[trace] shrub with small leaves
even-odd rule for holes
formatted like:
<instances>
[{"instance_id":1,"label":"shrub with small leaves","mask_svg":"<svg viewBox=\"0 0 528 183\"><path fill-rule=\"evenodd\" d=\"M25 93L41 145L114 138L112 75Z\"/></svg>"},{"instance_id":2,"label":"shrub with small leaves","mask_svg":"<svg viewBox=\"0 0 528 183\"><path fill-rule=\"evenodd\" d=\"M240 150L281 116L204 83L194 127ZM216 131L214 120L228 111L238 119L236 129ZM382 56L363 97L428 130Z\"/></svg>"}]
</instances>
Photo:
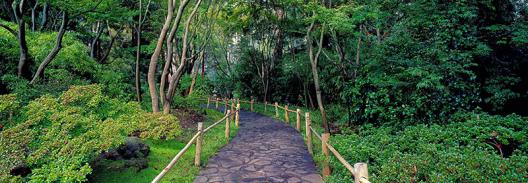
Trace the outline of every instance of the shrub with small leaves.
<instances>
[{"instance_id":1,"label":"shrub with small leaves","mask_svg":"<svg viewBox=\"0 0 528 183\"><path fill-rule=\"evenodd\" d=\"M134 102L126 103L116 99L112 99L102 93L102 85L95 85L73 86L57 98L51 95L45 95L32 101L28 105L23 107L17 125L0 132L0 182L13 181L22 177L29 182L83 182L87 180L86 175L90 174L92 170L89 163L98 155L103 152L117 147L125 142L126 137L136 132L141 132L141 137L158 138L173 138L182 132L178 121L173 115L152 114L141 110L138 103ZM30 170L30 174L20 175L12 172L18 167L26 167Z\"/></svg>"},{"instance_id":2,"label":"shrub with small leaves","mask_svg":"<svg viewBox=\"0 0 528 183\"><path fill-rule=\"evenodd\" d=\"M528 120L516 115L510 115L506 117L472 113L466 114L459 114L453 117L454 123L443 125L436 124L408 126L401 131L390 127L374 127L370 125L363 125L357 134L337 135L332 138L331 142L336 148L350 163L361 162L368 163L371 182L528 182L528 124ZM331 163L335 167L333 175L329 178L329 182L349 182L353 179L350 174L336 159L332 159Z\"/></svg>"},{"instance_id":3,"label":"shrub with small leaves","mask_svg":"<svg viewBox=\"0 0 528 183\"><path fill-rule=\"evenodd\" d=\"M0 131L9 123L13 120L13 116L17 111L20 106L20 104L17 100L15 94L8 94L6 95L0 95Z\"/></svg>"}]
</instances>

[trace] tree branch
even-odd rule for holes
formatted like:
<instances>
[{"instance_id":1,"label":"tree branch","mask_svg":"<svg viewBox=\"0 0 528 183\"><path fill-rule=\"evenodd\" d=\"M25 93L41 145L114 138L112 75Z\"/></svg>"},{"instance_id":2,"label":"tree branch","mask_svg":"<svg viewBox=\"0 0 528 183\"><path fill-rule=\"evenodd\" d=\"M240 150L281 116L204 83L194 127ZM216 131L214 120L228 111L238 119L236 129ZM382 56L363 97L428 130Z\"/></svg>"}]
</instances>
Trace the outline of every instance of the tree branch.
<instances>
[{"instance_id":1,"label":"tree branch","mask_svg":"<svg viewBox=\"0 0 528 183\"><path fill-rule=\"evenodd\" d=\"M18 39L17 34L18 33L6 25L2 23L0 23L0 27L2 27L12 34L14 34L12 35Z\"/></svg>"}]
</instances>

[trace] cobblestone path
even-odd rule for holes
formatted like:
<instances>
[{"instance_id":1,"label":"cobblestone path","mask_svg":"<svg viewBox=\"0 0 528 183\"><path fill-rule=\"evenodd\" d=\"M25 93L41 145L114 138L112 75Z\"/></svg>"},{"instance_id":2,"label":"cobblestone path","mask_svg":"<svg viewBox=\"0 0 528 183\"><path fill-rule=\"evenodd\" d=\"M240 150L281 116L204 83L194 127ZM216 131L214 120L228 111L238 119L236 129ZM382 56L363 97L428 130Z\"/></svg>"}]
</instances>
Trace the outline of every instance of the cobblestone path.
<instances>
[{"instance_id":1,"label":"cobblestone path","mask_svg":"<svg viewBox=\"0 0 528 183\"><path fill-rule=\"evenodd\" d=\"M323 183L322 179L311 156L308 152L302 137L295 129L280 121L256 113L240 110L240 126L237 136L227 145L220 150L218 154L209 159L207 166L201 170L200 174L194 181L195 183L212 182L269 182L269 183L282 182L289 183L302 182Z\"/></svg>"}]
</instances>

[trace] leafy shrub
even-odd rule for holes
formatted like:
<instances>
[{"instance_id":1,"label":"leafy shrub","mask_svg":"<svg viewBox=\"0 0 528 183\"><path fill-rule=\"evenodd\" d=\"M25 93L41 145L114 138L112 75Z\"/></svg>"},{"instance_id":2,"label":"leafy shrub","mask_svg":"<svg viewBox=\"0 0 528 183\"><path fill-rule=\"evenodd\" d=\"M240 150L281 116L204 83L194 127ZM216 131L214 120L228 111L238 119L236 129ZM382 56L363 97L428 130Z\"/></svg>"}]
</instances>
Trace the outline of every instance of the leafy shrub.
<instances>
[{"instance_id":1,"label":"leafy shrub","mask_svg":"<svg viewBox=\"0 0 528 183\"><path fill-rule=\"evenodd\" d=\"M0 28L0 49L0 57L2 60L2 64L0 67L0 74L6 74L8 73L15 74L18 62L19 55L18 42L17 38L5 29L4 28ZM6 22L0 19L0 22L13 29L16 29L16 24L8 22Z\"/></svg>"},{"instance_id":2,"label":"leafy shrub","mask_svg":"<svg viewBox=\"0 0 528 183\"><path fill-rule=\"evenodd\" d=\"M17 100L22 104L26 104L32 100L37 98L45 94L56 96L60 95L64 91L68 89L72 85L79 85L88 84L88 82L72 75L72 74L62 69L48 69L45 75L50 77L44 82L39 82L35 84L30 85L28 80L14 75L9 74L5 75L1 78L2 82L6 83L8 88L12 93L17 95Z\"/></svg>"},{"instance_id":3,"label":"leafy shrub","mask_svg":"<svg viewBox=\"0 0 528 183\"><path fill-rule=\"evenodd\" d=\"M365 162L369 164L369 171L372 182L521 182L528 182L528 176L528 121L516 115L510 115L505 117L482 114L459 114L454 117L455 122L447 125L422 125L409 126L400 131L389 127L382 127L376 128L371 125L365 125L360 128L358 134L338 135L331 139L331 142L349 162ZM351 181L350 173L343 168L337 168L329 181L334 182ZM336 160L332 159L333 167L343 167Z\"/></svg>"},{"instance_id":4,"label":"leafy shrub","mask_svg":"<svg viewBox=\"0 0 528 183\"><path fill-rule=\"evenodd\" d=\"M12 181L22 177L12 175L11 171L16 167L27 166L32 172L24 178L32 182L79 182L86 181L86 177L92 170L89 164L93 158L102 152L117 147L124 142L126 137L134 132L139 132L142 137L157 138L173 138L181 133L181 129L178 120L171 115L153 114L142 111L136 102L122 102L116 99L112 99L102 93L102 85L88 85L84 86L74 86L57 98L50 95L45 95L34 100L21 109L20 120L17 125L0 132L0 156L2 160L0 164L0 182Z\"/></svg>"},{"instance_id":5,"label":"leafy shrub","mask_svg":"<svg viewBox=\"0 0 528 183\"><path fill-rule=\"evenodd\" d=\"M20 107L20 103L16 100L16 95L14 94L9 94L5 95L0 95L0 131L13 120L13 115L18 111L16 110Z\"/></svg>"}]
</instances>

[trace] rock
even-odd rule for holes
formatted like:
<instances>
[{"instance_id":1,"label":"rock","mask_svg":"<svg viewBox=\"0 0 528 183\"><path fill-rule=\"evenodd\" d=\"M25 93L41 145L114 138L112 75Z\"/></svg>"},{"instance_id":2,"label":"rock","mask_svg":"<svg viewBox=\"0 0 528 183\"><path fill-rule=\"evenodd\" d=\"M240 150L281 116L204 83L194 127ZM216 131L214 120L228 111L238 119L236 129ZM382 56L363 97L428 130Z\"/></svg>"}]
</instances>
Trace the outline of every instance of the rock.
<instances>
[{"instance_id":1,"label":"rock","mask_svg":"<svg viewBox=\"0 0 528 183\"><path fill-rule=\"evenodd\" d=\"M118 148L117 151L119 154L123 159L140 158L147 157L150 151L149 147L138 138L136 137L127 137L125 144Z\"/></svg>"},{"instance_id":2,"label":"rock","mask_svg":"<svg viewBox=\"0 0 528 183\"><path fill-rule=\"evenodd\" d=\"M16 166L10 170L10 174L14 176L20 176L24 177L31 173L32 172L30 168L25 164L21 164Z\"/></svg>"},{"instance_id":3,"label":"rock","mask_svg":"<svg viewBox=\"0 0 528 183\"><path fill-rule=\"evenodd\" d=\"M123 161L123 163L114 164L119 166L113 168L117 169L133 167L139 170L143 169L148 168L148 161L147 157L150 151L149 146L142 142L140 138L134 137L127 137L125 143L116 149L108 151L109 152L102 153L97 161L101 161L103 159L115 161Z\"/></svg>"}]
</instances>

